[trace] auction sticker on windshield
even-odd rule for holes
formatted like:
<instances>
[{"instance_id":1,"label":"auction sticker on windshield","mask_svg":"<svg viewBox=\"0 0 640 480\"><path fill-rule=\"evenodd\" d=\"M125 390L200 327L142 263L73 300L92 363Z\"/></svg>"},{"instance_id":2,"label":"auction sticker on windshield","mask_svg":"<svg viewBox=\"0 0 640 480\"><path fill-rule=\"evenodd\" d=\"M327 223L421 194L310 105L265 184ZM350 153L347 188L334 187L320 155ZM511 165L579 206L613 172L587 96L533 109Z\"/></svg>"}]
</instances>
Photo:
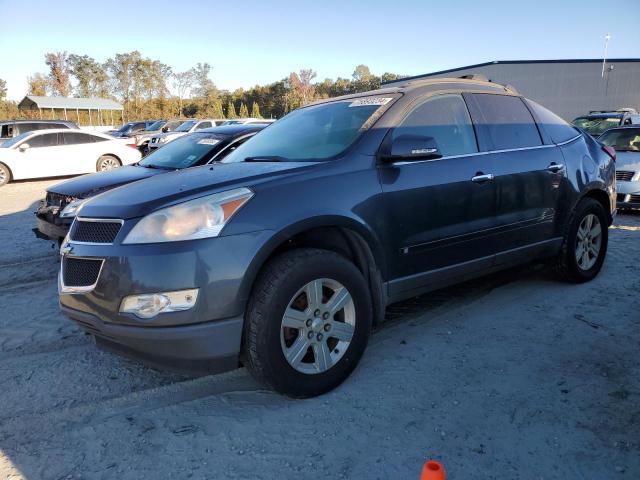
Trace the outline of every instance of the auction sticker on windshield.
<instances>
[{"instance_id":1,"label":"auction sticker on windshield","mask_svg":"<svg viewBox=\"0 0 640 480\"><path fill-rule=\"evenodd\" d=\"M375 105L384 105L392 100L392 98L386 97L371 97L367 98L358 99L352 102L348 107L368 106Z\"/></svg>"},{"instance_id":2,"label":"auction sticker on windshield","mask_svg":"<svg viewBox=\"0 0 640 480\"><path fill-rule=\"evenodd\" d=\"M203 138L205 139L202 139L197 142L198 144L207 145L215 145L220 142L219 141L218 139L207 138Z\"/></svg>"}]
</instances>

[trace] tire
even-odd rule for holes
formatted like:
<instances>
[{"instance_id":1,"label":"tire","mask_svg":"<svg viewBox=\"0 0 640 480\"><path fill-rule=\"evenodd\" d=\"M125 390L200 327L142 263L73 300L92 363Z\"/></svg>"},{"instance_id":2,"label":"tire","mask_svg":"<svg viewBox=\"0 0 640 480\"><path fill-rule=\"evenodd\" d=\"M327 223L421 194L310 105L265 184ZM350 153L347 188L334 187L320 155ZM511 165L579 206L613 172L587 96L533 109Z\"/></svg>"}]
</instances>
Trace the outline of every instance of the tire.
<instances>
[{"instance_id":1,"label":"tire","mask_svg":"<svg viewBox=\"0 0 640 480\"><path fill-rule=\"evenodd\" d=\"M12 175L10 169L5 165L1 163L0 164L0 186L1 186L5 185L11 181L12 177Z\"/></svg>"},{"instance_id":2,"label":"tire","mask_svg":"<svg viewBox=\"0 0 640 480\"><path fill-rule=\"evenodd\" d=\"M246 312L243 358L248 369L255 379L269 388L295 398L313 397L334 389L346 379L356 367L366 347L372 324L371 296L364 278L359 270L348 260L333 252L316 249L300 249L284 253L270 261L258 276ZM323 294L317 309L311 308L308 294L305 285L320 286ZM327 312L333 300L338 306L335 315ZM290 315L295 308L295 318ZM283 323L296 325L291 328ZM285 319L285 310L290 313Z\"/></svg>"},{"instance_id":3,"label":"tire","mask_svg":"<svg viewBox=\"0 0 640 480\"><path fill-rule=\"evenodd\" d=\"M119 167L123 164L115 157L111 155L102 155L98 160L96 164L96 171L101 172L111 170Z\"/></svg>"},{"instance_id":4,"label":"tire","mask_svg":"<svg viewBox=\"0 0 640 480\"><path fill-rule=\"evenodd\" d=\"M601 269L605 259L608 243L608 223L604 207L597 201L590 198L585 198L580 201L571 215L563 239L562 248L556 263L556 269L560 277L568 282L581 283L589 281L596 277ZM584 235L585 229L589 224L589 217L592 221L588 236L591 240L591 245L597 245L597 254L591 249L584 246L590 243L585 244L581 239ZM593 232L597 230L595 223L596 218L600 228L600 235L599 240ZM582 249L583 255L579 255ZM586 250L587 257L584 256Z\"/></svg>"}]
</instances>

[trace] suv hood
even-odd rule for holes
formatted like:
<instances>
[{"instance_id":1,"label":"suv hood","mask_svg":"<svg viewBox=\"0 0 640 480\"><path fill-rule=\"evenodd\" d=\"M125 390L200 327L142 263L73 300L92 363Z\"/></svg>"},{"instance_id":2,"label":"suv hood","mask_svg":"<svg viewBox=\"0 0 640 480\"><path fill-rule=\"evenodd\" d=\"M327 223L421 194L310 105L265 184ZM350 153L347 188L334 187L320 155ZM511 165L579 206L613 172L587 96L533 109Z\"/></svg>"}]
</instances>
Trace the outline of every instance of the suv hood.
<instances>
[{"instance_id":1,"label":"suv hood","mask_svg":"<svg viewBox=\"0 0 640 480\"><path fill-rule=\"evenodd\" d=\"M111 218L128 219L143 216L163 207L222 191L240 187L249 187L276 176L313 168L318 163L302 162L283 162L265 163L241 162L226 164L207 165L200 167L190 168L155 176L143 182L123 186L106 192L87 202L82 209L80 216L94 218Z\"/></svg>"},{"instance_id":2,"label":"suv hood","mask_svg":"<svg viewBox=\"0 0 640 480\"><path fill-rule=\"evenodd\" d=\"M48 189L47 191L77 198L88 198L110 189L129 183L156 175L160 173L167 173L168 170L154 169L130 165L107 171L80 176L55 185Z\"/></svg>"}]
</instances>

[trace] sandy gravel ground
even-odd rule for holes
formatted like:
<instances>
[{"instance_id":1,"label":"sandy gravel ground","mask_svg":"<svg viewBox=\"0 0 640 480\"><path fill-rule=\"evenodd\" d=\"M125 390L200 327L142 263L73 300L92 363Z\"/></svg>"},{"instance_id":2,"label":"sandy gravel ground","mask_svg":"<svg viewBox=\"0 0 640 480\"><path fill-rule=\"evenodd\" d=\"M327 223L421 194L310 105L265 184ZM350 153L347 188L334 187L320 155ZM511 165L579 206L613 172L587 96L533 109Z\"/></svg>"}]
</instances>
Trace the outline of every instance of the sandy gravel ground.
<instances>
[{"instance_id":1,"label":"sandy gravel ground","mask_svg":"<svg viewBox=\"0 0 640 480\"><path fill-rule=\"evenodd\" d=\"M34 205L51 181L11 184L0 191L0 478L51 479L82 478L154 479L175 478L308 478L417 479L425 457L443 461L451 479L639 479L640 466L640 215L620 215L610 233L610 252L601 275L591 283L577 286L560 283L544 268L532 265L438 292L389 308L389 324L374 335L360 367L342 387L320 398L296 402L261 389L243 369L218 376L194 378L156 371L96 349L90 340L58 312L56 291L57 253L50 245L32 237Z\"/></svg>"}]
</instances>

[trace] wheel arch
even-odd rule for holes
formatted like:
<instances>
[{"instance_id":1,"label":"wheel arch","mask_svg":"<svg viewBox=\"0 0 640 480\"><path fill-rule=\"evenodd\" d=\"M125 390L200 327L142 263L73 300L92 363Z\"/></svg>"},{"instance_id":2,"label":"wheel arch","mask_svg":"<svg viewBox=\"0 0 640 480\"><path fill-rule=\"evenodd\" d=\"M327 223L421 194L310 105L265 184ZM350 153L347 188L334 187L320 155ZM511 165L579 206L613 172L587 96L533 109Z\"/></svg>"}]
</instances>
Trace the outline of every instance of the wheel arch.
<instances>
[{"instance_id":1,"label":"wheel arch","mask_svg":"<svg viewBox=\"0 0 640 480\"><path fill-rule=\"evenodd\" d=\"M7 183L11 182L14 178L12 169L11 168L8 164L4 162L0 162L0 165L4 166L7 170L9 174L9 179L8 177Z\"/></svg>"},{"instance_id":2,"label":"wheel arch","mask_svg":"<svg viewBox=\"0 0 640 480\"><path fill-rule=\"evenodd\" d=\"M355 264L363 275L369 286L374 310L374 326L383 319L387 299L384 281L386 277L384 256L377 237L368 227L349 217L327 216L303 220L288 226L271 237L260 249L251 262L241 286L242 298L248 300L260 271L274 257L286 251L301 248L318 248L336 252Z\"/></svg>"},{"instance_id":3,"label":"wheel arch","mask_svg":"<svg viewBox=\"0 0 640 480\"><path fill-rule=\"evenodd\" d=\"M607 221L609 226L613 223L613 219L611 201L609 196L606 191L600 188L593 188L586 191L580 199L581 200L584 198L590 198L595 200L600 203L603 207L605 211L607 217Z\"/></svg>"}]
</instances>

